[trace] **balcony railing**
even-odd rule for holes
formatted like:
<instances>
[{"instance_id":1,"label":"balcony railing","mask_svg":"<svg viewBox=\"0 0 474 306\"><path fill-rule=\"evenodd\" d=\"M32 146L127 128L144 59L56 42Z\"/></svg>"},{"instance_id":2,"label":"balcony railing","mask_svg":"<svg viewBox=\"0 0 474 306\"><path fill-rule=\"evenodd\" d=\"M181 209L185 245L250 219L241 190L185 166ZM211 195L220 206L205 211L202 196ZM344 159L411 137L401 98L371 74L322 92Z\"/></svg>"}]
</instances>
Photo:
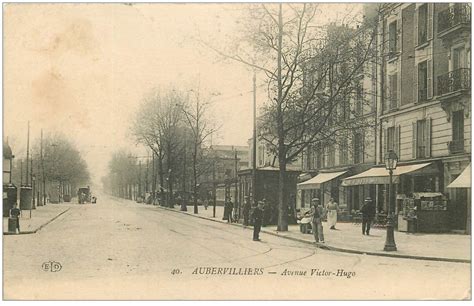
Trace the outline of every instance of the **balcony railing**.
<instances>
[{"instance_id":1,"label":"balcony railing","mask_svg":"<svg viewBox=\"0 0 474 306\"><path fill-rule=\"evenodd\" d=\"M438 76L438 95L441 95L454 92L461 90L470 90L471 85L470 74L470 69L466 68L461 68L456 70L455 70L443 75Z\"/></svg>"},{"instance_id":2,"label":"balcony railing","mask_svg":"<svg viewBox=\"0 0 474 306\"><path fill-rule=\"evenodd\" d=\"M448 143L449 149L449 153L452 154L459 153L463 153L464 151L464 140L462 139L460 140L455 140L451 141Z\"/></svg>"},{"instance_id":3,"label":"balcony railing","mask_svg":"<svg viewBox=\"0 0 474 306\"><path fill-rule=\"evenodd\" d=\"M458 3L454 5L443 11L438 14L438 33L440 33L450 29L456 26L463 24L470 26L471 18L470 16L471 12L471 8L469 4L465 3Z\"/></svg>"}]
</instances>

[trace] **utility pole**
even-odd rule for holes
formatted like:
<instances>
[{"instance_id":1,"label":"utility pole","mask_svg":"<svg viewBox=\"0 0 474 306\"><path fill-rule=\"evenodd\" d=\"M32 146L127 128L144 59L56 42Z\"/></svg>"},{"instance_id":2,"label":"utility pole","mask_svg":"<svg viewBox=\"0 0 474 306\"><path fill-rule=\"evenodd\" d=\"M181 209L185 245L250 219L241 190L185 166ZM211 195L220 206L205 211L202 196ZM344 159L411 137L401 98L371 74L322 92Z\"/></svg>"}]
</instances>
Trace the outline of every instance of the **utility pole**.
<instances>
[{"instance_id":1,"label":"utility pole","mask_svg":"<svg viewBox=\"0 0 474 306\"><path fill-rule=\"evenodd\" d=\"M186 131L184 131L184 152L183 171L183 183L182 181L183 189L183 194L181 210L183 211L187 211L187 203L186 198L187 200L186 187L186 152L187 142ZM196 211L193 212L196 213Z\"/></svg>"},{"instance_id":2,"label":"utility pole","mask_svg":"<svg viewBox=\"0 0 474 306\"><path fill-rule=\"evenodd\" d=\"M33 167L33 158L31 158L31 166L30 177L32 189L32 209L36 209L35 196L36 188L35 183L36 185L36 181L34 180Z\"/></svg>"},{"instance_id":3,"label":"utility pole","mask_svg":"<svg viewBox=\"0 0 474 306\"><path fill-rule=\"evenodd\" d=\"M20 160L20 188L23 184L23 160Z\"/></svg>"},{"instance_id":4,"label":"utility pole","mask_svg":"<svg viewBox=\"0 0 474 306\"><path fill-rule=\"evenodd\" d=\"M257 143L256 139L257 135L256 106L256 73L254 70L253 81L253 138L252 167L252 195L254 206L257 206L256 190L257 178L257 171L256 160L257 148L256 150Z\"/></svg>"},{"instance_id":5,"label":"utility pole","mask_svg":"<svg viewBox=\"0 0 474 306\"><path fill-rule=\"evenodd\" d=\"M155 163L155 152L156 151L152 150L152 191L153 197L152 195L153 203L154 204L155 204L156 198L156 180ZM162 198L161 200L163 200Z\"/></svg>"},{"instance_id":6,"label":"utility pole","mask_svg":"<svg viewBox=\"0 0 474 306\"><path fill-rule=\"evenodd\" d=\"M142 182L141 184L142 178L141 171L142 167L141 160L139 160L139 170L138 187L138 197L141 197L142 193Z\"/></svg>"},{"instance_id":7,"label":"utility pole","mask_svg":"<svg viewBox=\"0 0 474 306\"><path fill-rule=\"evenodd\" d=\"M212 176L213 180L213 218L217 217L216 216L216 180L216 170L215 168L216 156L214 156L213 165L213 172Z\"/></svg>"},{"instance_id":8,"label":"utility pole","mask_svg":"<svg viewBox=\"0 0 474 306\"><path fill-rule=\"evenodd\" d=\"M29 177L28 179L29 173L29 142L30 126L30 122L28 121L27 137L27 141L26 164L26 186L30 185L29 184Z\"/></svg>"},{"instance_id":9,"label":"utility pole","mask_svg":"<svg viewBox=\"0 0 474 306\"><path fill-rule=\"evenodd\" d=\"M43 186L43 205L46 205L46 181L44 164L43 151L43 131L41 128L41 134L40 151L40 155L42 172Z\"/></svg>"},{"instance_id":10,"label":"utility pole","mask_svg":"<svg viewBox=\"0 0 474 306\"><path fill-rule=\"evenodd\" d=\"M241 202L237 200L238 194L238 179L237 173L238 169L237 150L234 146L234 180L235 184L234 197L234 210L237 214L238 213L240 219L240 205L237 204Z\"/></svg>"}]
</instances>

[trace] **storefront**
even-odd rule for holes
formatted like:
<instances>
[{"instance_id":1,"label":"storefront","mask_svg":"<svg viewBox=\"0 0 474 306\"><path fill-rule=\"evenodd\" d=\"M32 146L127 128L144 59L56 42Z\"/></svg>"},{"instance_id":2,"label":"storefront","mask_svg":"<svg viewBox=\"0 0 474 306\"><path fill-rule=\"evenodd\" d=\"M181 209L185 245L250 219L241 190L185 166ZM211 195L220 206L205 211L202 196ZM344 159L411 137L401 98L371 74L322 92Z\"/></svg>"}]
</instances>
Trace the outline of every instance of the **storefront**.
<instances>
[{"instance_id":1,"label":"storefront","mask_svg":"<svg viewBox=\"0 0 474 306\"><path fill-rule=\"evenodd\" d=\"M409 164L404 164L400 165L393 171L394 197L396 220L400 227L399 229L407 230L409 218L417 218L418 231L431 232L447 231L449 215L447 212L447 200L442 192L443 186L442 164L438 161L434 161L429 163ZM342 183L343 186L372 185L375 187L377 199L376 203L378 215L382 216L386 215L389 200L388 187L390 178L388 170L383 167L374 167L364 172L344 179Z\"/></svg>"},{"instance_id":2,"label":"storefront","mask_svg":"<svg viewBox=\"0 0 474 306\"><path fill-rule=\"evenodd\" d=\"M339 188L341 179L348 171L339 171L337 172L322 172L318 174L312 178L297 185L298 195L298 199L296 207L298 209L305 208L309 208L311 203L311 199L316 197L320 199L322 203L327 203L332 196L339 204Z\"/></svg>"},{"instance_id":3,"label":"storefront","mask_svg":"<svg viewBox=\"0 0 474 306\"><path fill-rule=\"evenodd\" d=\"M470 215L471 217L471 164L469 164L446 188L451 192L463 193L465 195L464 199L465 199L464 203L461 203L457 206L464 206L462 210L466 212L464 218L464 220L460 220L459 224L464 222L465 228L465 234L470 234L471 222Z\"/></svg>"}]
</instances>

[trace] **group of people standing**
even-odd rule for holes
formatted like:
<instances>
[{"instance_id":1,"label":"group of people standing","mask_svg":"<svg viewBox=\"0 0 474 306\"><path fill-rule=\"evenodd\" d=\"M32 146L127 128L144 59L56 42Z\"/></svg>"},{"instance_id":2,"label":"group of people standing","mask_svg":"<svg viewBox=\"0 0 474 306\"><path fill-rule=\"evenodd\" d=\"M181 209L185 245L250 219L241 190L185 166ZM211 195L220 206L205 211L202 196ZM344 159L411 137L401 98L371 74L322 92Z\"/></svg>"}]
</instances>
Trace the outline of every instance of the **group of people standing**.
<instances>
[{"instance_id":1,"label":"group of people standing","mask_svg":"<svg viewBox=\"0 0 474 306\"><path fill-rule=\"evenodd\" d=\"M331 197L329 201L324 207L318 197L311 200L311 210L306 215L306 217L310 217L313 235L316 243L324 243L324 235L322 221L326 216L328 225L331 230L336 230L337 218L339 207L336 201ZM257 206L256 206L251 213L251 205L249 197L246 196L243 207L243 225L248 227L250 219L253 221L254 228L253 237L253 241L260 241L259 235L265 215L265 201L259 201ZM370 228L376 214L376 210L373 202L371 198L367 196L360 210L362 214L362 235L370 235Z\"/></svg>"},{"instance_id":2,"label":"group of people standing","mask_svg":"<svg viewBox=\"0 0 474 306\"><path fill-rule=\"evenodd\" d=\"M315 242L318 243L319 242L324 243L324 235L323 230L322 221L326 215L328 224L332 230L336 229L337 218L337 214L339 210L338 204L331 197L325 208L321 204L319 198L313 198L312 201L311 210L306 216L311 218L312 231L314 236ZM362 235L370 235L370 227L374 219L376 214L376 210L373 202L371 198L367 197L364 202L360 210L362 214Z\"/></svg>"}]
</instances>

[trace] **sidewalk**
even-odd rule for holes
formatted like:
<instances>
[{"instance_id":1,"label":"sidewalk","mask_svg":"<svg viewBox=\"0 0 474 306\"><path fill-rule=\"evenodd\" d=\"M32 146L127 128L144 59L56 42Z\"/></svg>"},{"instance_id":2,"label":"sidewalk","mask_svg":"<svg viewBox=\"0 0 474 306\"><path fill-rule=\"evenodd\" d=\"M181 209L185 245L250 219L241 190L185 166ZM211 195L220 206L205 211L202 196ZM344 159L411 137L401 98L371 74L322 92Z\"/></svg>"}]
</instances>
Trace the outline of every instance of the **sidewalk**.
<instances>
[{"instance_id":1,"label":"sidewalk","mask_svg":"<svg viewBox=\"0 0 474 306\"><path fill-rule=\"evenodd\" d=\"M336 226L337 230L330 230L324 221L323 225L325 240L325 244L319 244L316 246L326 249L337 251L382 256L396 257L414 259L471 263L471 235L451 234L452 233L441 234L429 234L421 233L411 234L395 231L395 239L398 251L392 252L387 252L383 251L386 235L386 229L372 228L369 236L362 235L361 226L350 223L338 223ZM276 225L262 227L262 232L280 237L310 244L314 244L314 237L310 234L302 234L299 229L299 225L289 225L289 232L280 232L276 231ZM188 212L180 212L179 207L177 205L174 210L175 211L219 222L226 223L222 218L223 214L223 206L216 206L216 218L212 217L213 213L213 209L210 205L206 211L203 206L199 206L199 215L193 214L193 206L187 206ZM243 226L235 223L231 225ZM251 225L248 229L252 229Z\"/></svg>"},{"instance_id":2,"label":"sidewalk","mask_svg":"<svg viewBox=\"0 0 474 306\"><path fill-rule=\"evenodd\" d=\"M31 220L30 217L30 211L22 211L22 215L20 218L20 234L31 234L35 233L42 228L69 210L75 204L60 203L62 204L48 204L45 206L40 206L35 209L31 211ZM8 231L8 218L3 217L3 235L12 235Z\"/></svg>"}]
</instances>

